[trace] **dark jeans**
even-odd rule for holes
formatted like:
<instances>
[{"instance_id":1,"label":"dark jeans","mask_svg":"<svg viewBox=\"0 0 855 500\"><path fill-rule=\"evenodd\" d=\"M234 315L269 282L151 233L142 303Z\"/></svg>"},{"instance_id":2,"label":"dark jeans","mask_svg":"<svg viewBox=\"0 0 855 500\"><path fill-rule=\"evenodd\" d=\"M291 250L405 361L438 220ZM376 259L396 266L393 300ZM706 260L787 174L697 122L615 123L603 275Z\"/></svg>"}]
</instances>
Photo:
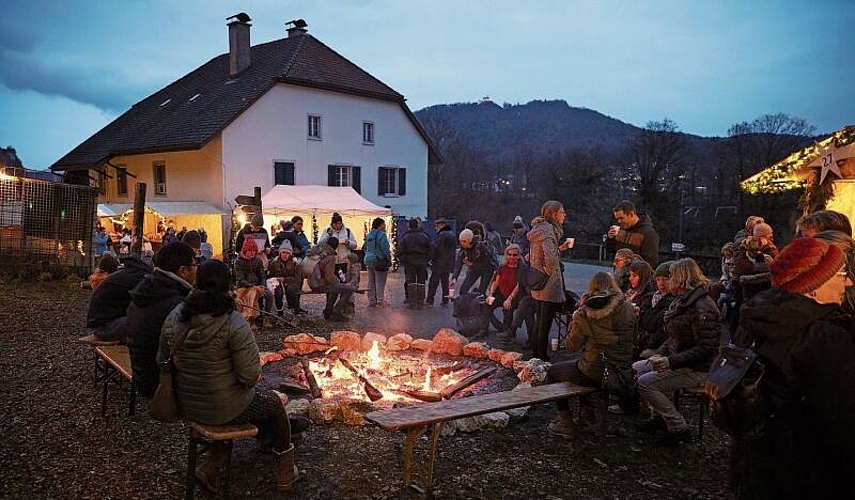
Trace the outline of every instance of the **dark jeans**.
<instances>
[{"instance_id":1,"label":"dark jeans","mask_svg":"<svg viewBox=\"0 0 855 500\"><path fill-rule=\"evenodd\" d=\"M572 354L569 360L556 363L550 366L547 371L547 382L551 383L560 382L570 382L574 384L589 387L600 387L601 381L591 379L578 369L579 354ZM570 410L568 398L555 401L559 410Z\"/></svg>"},{"instance_id":2,"label":"dark jeans","mask_svg":"<svg viewBox=\"0 0 855 500\"><path fill-rule=\"evenodd\" d=\"M545 361L549 360L548 352L549 336L555 314L562 304L555 302L542 301L536 300L537 320L533 335L531 336L532 356Z\"/></svg>"},{"instance_id":3,"label":"dark jeans","mask_svg":"<svg viewBox=\"0 0 855 500\"><path fill-rule=\"evenodd\" d=\"M280 286L275 289L274 296L276 309L280 311L283 310L283 297L287 302L287 306L294 311L300 310L300 293L302 286L302 279L286 278Z\"/></svg>"},{"instance_id":4,"label":"dark jeans","mask_svg":"<svg viewBox=\"0 0 855 500\"><path fill-rule=\"evenodd\" d=\"M491 268L481 268L469 267L465 278L462 284L458 289L457 294L462 295L468 293L478 279L481 279L478 288L479 292L484 294L493 276L495 270Z\"/></svg>"},{"instance_id":5,"label":"dark jeans","mask_svg":"<svg viewBox=\"0 0 855 500\"><path fill-rule=\"evenodd\" d=\"M405 265L405 297L413 303L420 305L420 303L424 301L424 287L426 286L427 278L427 266L415 265ZM416 296L413 296L413 290L421 290L421 292L416 292Z\"/></svg>"},{"instance_id":6,"label":"dark jeans","mask_svg":"<svg viewBox=\"0 0 855 500\"><path fill-rule=\"evenodd\" d=\"M326 292L326 303L324 311L328 314L334 312L343 313L345 307L348 303L353 293L353 288L342 283L334 283L334 284L323 287L322 291Z\"/></svg>"},{"instance_id":7,"label":"dark jeans","mask_svg":"<svg viewBox=\"0 0 855 500\"><path fill-rule=\"evenodd\" d=\"M290 447L291 437L290 425L286 409L280 398L273 391L256 389L254 397L245 411L230 423L235 424L241 424L250 423L257 426L259 430L259 438L270 438L274 450L281 453Z\"/></svg>"},{"instance_id":8,"label":"dark jeans","mask_svg":"<svg viewBox=\"0 0 855 500\"><path fill-rule=\"evenodd\" d=\"M512 300L510 309L504 309L503 304L506 299L499 290L495 290L493 294L495 300L492 306L490 306L490 321L492 325L497 331L510 330L513 324L514 312L518 306L520 301L519 297ZM501 322L494 314L495 309L500 309L503 314L503 318Z\"/></svg>"},{"instance_id":9,"label":"dark jeans","mask_svg":"<svg viewBox=\"0 0 855 500\"><path fill-rule=\"evenodd\" d=\"M531 337L535 328L535 313L536 301L531 296L527 295L520 299L518 304L514 310L513 321L511 325L512 330L516 331L524 323L525 323L528 335Z\"/></svg>"},{"instance_id":10,"label":"dark jeans","mask_svg":"<svg viewBox=\"0 0 855 500\"><path fill-rule=\"evenodd\" d=\"M437 288L441 285L442 296L440 301L444 304L447 304L449 300L448 298L449 292L449 282L450 272L438 272L434 269L431 274L429 284L426 300L427 303L433 303Z\"/></svg>"}]
</instances>

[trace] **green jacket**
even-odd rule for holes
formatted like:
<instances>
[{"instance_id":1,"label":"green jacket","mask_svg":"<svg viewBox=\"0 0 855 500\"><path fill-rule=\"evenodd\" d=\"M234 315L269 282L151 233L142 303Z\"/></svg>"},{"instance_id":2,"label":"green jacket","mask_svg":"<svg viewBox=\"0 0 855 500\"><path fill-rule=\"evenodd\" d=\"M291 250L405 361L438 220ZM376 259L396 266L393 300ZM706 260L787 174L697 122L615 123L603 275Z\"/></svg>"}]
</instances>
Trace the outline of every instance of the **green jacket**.
<instances>
[{"instance_id":1,"label":"green jacket","mask_svg":"<svg viewBox=\"0 0 855 500\"><path fill-rule=\"evenodd\" d=\"M184 306L183 302L173 310L164 323L157 360L159 364L167 358L174 342L189 329L186 339L174 357L176 372L174 378L177 399L182 415L189 420L210 425L224 424L236 418L248 407L254 396L254 387L261 373L258 347L250 327L241 315L235 311L216 317L206 314L194 315L189 324L180 322L180 315Z\"/></svg>"},{"instance_id":2,"label":"green jacket","mask_svg":"<svg viewBox=\"0 0 855 500\"><path fill-rule=\"evenodd\" d=\"M568 352L580 352L578 367L580 371L593 380L601 381L604 367L601 352L604 352L611 362L618 365L627 366L632 363L632 339L636 320L633 305L625 301L623 293L609 296L607 303L603 306L595 309L588 304L583 305L574 313L570 333L565 342Z\"/></svg>"}]
</instances>

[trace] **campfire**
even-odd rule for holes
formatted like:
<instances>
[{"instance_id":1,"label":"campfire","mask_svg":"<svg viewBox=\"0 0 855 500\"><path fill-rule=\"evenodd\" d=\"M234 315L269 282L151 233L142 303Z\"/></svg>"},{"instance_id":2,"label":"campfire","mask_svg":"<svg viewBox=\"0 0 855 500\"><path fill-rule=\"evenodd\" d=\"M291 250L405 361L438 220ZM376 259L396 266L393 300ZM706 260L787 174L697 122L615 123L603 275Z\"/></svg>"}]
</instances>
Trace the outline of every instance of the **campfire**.
<instances>
[{"instance_id":1,"label":"campfire","mask_svg":"<svg viewBox=\"0 0 855 500\"><path fill-rule=\"evenodd\" d=\"M388 337L370 332L363 335L350 331L333 332L329 339L305 333L288 336L283 341L284 347L281 351L261 353L261 362L264 367L261 387L287 393L289 414L305 415L316 423L342 422L353 425L364 425L364 413L396 405L444 401L471 393L478 394L509 390L521 383L545 376L545 367L540 360L522 361L520 353L494 348L483 342L471 342L451 329L440 329L432 339L415 339L404 333Z\"/></svg>"},{"instance_id":2,"label":"campfire","mask_svg":"<svg viewBox=\"0 0 855 500\"><path fill-rule=\"evenodd\" d=\"M373 340L371 349L364 353L356 352L340 354L337 346L326 351L324 357L307 362L304 366L306 380L313 393L325 397L343 396L374 402L381 400L388 402L437 401L448 399L458 392L476 383L497 369L492 366L479 370L476 363L457 360L443 361L432 359L427 352L419 357L400 353L393 354L381 352L378 341Z\"/></svg>"}]
</instances>

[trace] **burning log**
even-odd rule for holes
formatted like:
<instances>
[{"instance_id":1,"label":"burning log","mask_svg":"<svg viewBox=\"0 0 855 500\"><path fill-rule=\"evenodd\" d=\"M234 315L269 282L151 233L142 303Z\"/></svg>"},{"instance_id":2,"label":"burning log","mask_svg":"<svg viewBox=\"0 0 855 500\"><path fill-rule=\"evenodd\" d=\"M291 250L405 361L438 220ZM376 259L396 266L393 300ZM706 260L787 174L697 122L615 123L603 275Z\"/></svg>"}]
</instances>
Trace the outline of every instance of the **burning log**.
<instances>
[{"instance_id":1,"label":"burning log","mask_svg":"<svg viewBox=\"0 0 855 500\"><path fill-rule=\"evenodd\" d=\"M376 401L383 398L382 392L380 391L345 358L339 358L339 361L356 377L363 383L363 388L366 394L372 402Z\"/></svg>"},{"instance_id":2,"label":"burning log","mask_svg":"<svg viewBox=\"0 0 855 500\"><path fill-rule=\"evenodd\" d=\"M319 386L315 377L310 368L309 363L306 359L301 359L301 364L306 377L307 382L309 386L313 398L317 399L322 397L322 392Z\"/></svg>"},{"instance_id":3,"label":"burning log","mask_svg":"<svg viewBox=\"0 0 855 500\"><path fill-rule=\"evenodd\" d=\"M426 402L437 402L443 399L442 395L439 393L420 390L408 390L403 392L413 398Z\"/></svg>"},{"instance_id":4,"label":"burning log","mask_svg":"<svg viewBox=\"0 0 855 500\"><path fill-rule=\"evenodd\" d=\"M458 392L470 386L496 371L497 367L490 367L481 370L471 375L456 383L441 390L440 393L443 399L449 399Z\"/></svg>"},{"instance_id":5,"label":"burning log","mask_svg":"<svg viewBox=\"0 0 855 500\"><path fill-rule=\"evenodd\" d=\"M305 386L296 380L291 379L287 379L280 382L279 389L285 392L296 393L307 393L311 392L311 389Z\"/></svg>"},{"instance_id":6,"label":"burning log","mask_svg":"<svg viewBox=\"0 0 855 500\"><path fill-rule=\"evenodd\" d=\"M439 375L445 375L459 370L465 367L464 363L458 361L453 364L449 366L443 366L437 367L433 369L434 374Z\"/></svg>"}]
</instances>

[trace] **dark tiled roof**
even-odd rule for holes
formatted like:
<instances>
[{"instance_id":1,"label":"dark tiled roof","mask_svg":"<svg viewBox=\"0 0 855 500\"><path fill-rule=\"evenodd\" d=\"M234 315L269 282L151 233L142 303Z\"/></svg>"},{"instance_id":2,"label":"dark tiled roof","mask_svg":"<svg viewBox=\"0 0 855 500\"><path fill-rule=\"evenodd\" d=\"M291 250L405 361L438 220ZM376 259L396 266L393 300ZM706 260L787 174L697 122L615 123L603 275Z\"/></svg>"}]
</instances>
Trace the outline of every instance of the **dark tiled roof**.
<instances>
[{"instance_id":1,"label":"dark tiled roof","mask_svg":"<svg viewBox=\"0 0 855 500\"><path fill-rule=\"evenodd\" d=\"M220 55L188 74L138 103L52 165L52 171L96 167L113 156L198 149L214 137L273 86L279 82L347 93L398 102L429 146L430 163L437 163L441 160L427 134L405 104L404 97L310 35L304 34L258 45L251 48L251 66L234 78L229 77L229 53Z\"/></svg>"}]
</instances>

